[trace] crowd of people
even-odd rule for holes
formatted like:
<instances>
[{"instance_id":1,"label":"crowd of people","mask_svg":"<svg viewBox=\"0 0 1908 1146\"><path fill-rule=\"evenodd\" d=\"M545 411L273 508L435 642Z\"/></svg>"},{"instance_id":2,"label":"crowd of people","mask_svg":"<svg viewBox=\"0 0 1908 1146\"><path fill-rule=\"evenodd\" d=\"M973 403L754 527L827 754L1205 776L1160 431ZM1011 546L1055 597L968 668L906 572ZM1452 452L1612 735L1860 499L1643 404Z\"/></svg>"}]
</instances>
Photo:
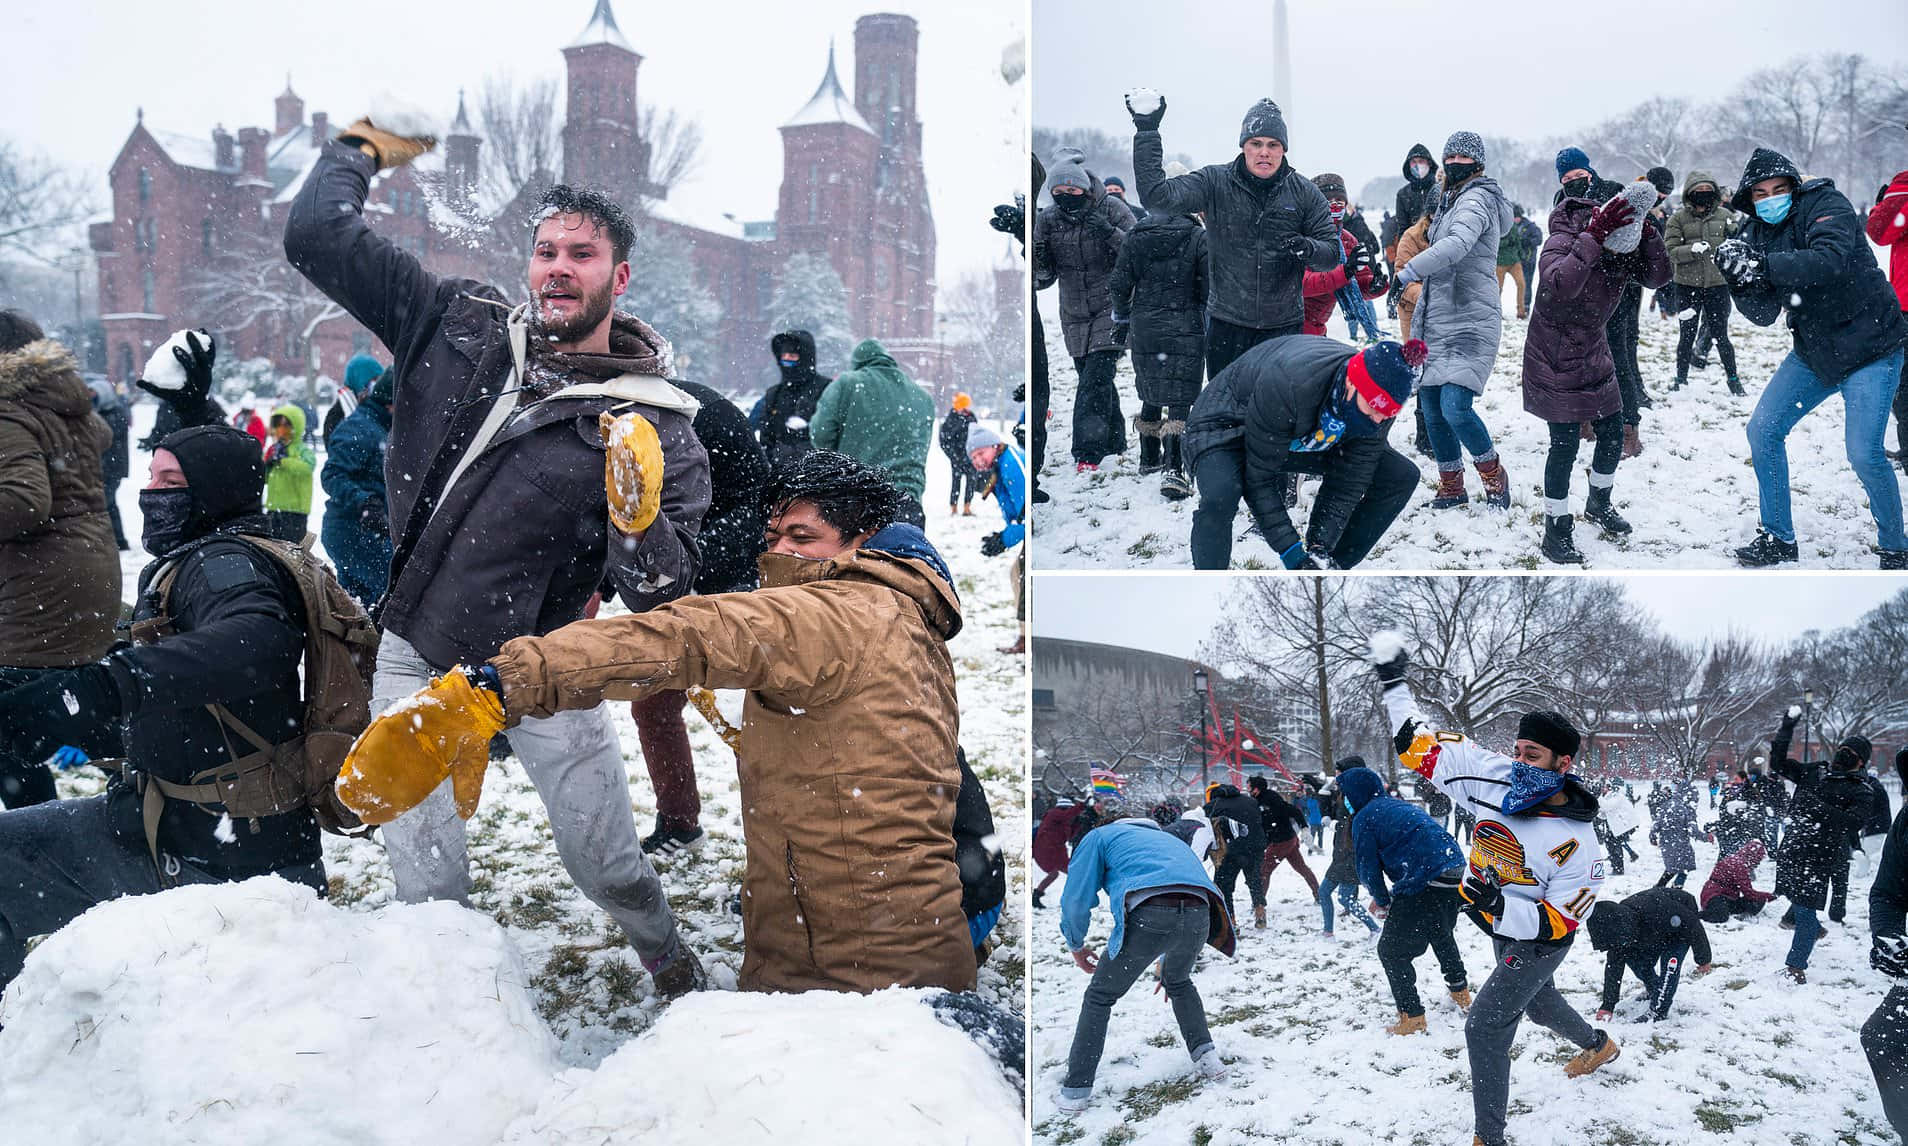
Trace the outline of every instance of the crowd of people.
<instances>
[{"instance_id":1,"label":"crowd of people","mask_svg":"<svg viewBox=\"0 0 1908 1146\"><path fill-rule=\"evenodd\" d=\"M923 496L935 405L875 339L863 340L838 378L818 374L813 336L791 329L770 340L781 376L750 417L715 390L674 376L667 335L615 305L631 281L635 227L620 205L589 188L550 187L526 237L528 301L512 307L496 284L437 276L363 218L371 181L433 145L360 120L323 148L292 203L283 243L289 264L377 337L391 358L353 357L317 450L314 411L246 399L230 418L212 394L218 342L205 331L182 331L156 353L139 385L159 399L137 539L151 556L124 606L112 489L127 467L124 395L89 391L71 354L17 311L0 315L0 764L0 987L20 973L28 943L114 896L271 874L327 892L321 831L379 835L401 901L471 901L467 828L494 753L515 756L546 807L556 853L580 892L613 919L667 998L706 985L701 959L682 934L650 856L704 840L685 703L720 717L704 689L746 690L741 729L723 728L743 786L742 989L874 991L899 984L971 991L1005 901L1005 874L986 798L957 741L961 713L949 643L963 625L954 575L924 530ZM1004 521L982 544L989 556L1023 544L1027 479L1018 450L970 415L951 441L973 497L994 497ZM630 702L659 809L654 832L640 838L609 700ZM51 769L92 762L112 770L103 795L60 800ZM310 533L314 477L326 491L319 552Z\"/></svg>"},{"instance_id":2,"label":"crowd of people","mask_svg":"<svg viewBox=\"0 0 1908 1146\"><path fill-rule=\"evenodd\" d=\"M1137 203L1065 146L1034 170L1053 200L1033 222L1034 289L1057 287L1064 342L1075 368L1071 449L1077 471L1092 472L1128 446L1115 369L1129 350L1141 410L1133 417L1141 475L1164 471L1161 493L1173 501L1198 495L1191 540L1195 568L1229 568L1232 519L1242 498L1261 534L1288 569L1353 567L1403 510L1419 482L1418 467L1385 444L1389 420L1415 395L1415 449L1436 464L1432 510L1467 505L1466 456L1488 507L1510 508L1510 474L1477 404L1499 363L1505 276L1512 278L1515 320L1528 322L1520 373L1524 410L1548 425L1539 555L1553 564L1580 564L1569 490L1581 440L1595 442L1581 518L1611 538L1633 531L1614 502L1618 463L1642 453L1642 411L1652 405L1637 358L1643 292L1680 321L1673 392L1716 355L1731 394L1746 395L1728 328L1732 309L1764 327L1786 314L1794 348L1766 382L1745 431L1759 496L1758 532L1735 556L1747 568L1797 561L1785 439L1807 412L1837 393L1844 397L1848 462L1869 497L1881 569L1908 569L1899 487L1883 446L1887 417L1899 394L1908 329L1908 172L1894 180L1863 213L1828 179L1807 177L1787 156L1757 148L1732 188L1699 170L1676 176L1659 165L1622 182L1604 177L1577 146L1557 152L1554 204L1540 227L1492 176L1482 136L1457 130L1437 154L1418 143L1407 152L1395 201L1375 238L1337 173L1302 178L1289 163L1290 134L1281 108L1261 99L1243 117L1236 157L1194 170L1163 162L1164 96L1143 88L1128 94ZM1377 383L1398 400L1351 410L1349 392L1387 346L1410 362L1409 376ZM1298 539L1287 518L1304 472L1323 475L1308 539ZM1309 348L1291 335L1323 336L1337 306L1363 350L1328 339ZM1045 351L1036 317L1035 439L1047 414ZM1383 296L1399 342L1386 343L1370 302ZM1864 238L1892 250L1885 275ZM1276 407L1283 416L1252 422L1256 407ZM1357 544L1339 544L1347 516Z\"/></svg>"},{"instance_id":3,"label":"crowd of people","mask_svg":"<svg viewBox=\"0 0 1908 1146\"><path fill-rule=\"evenodd\" d=\"M1360 756L1338 759L1330 776L1252 776L1244 793L1228 782L1208 786L1202 805L1185 809L1171 799L1148 806L1114 797L1058 804L1041 818L1032 853L1051 884L1062 873L1060 933L1076 964L1090 975L1055 1109L1074 1114L1088 1107L1114 1005L1153 963L1199 1074L1218 1079L1230 1069L1210 1031L1193 977L1203 946L1236 954L1235 882L1245 876L1255 930L1268 926L1264 881L1281 859L1296 859L1305 801L1316 800L1334 824L1324 882L1298 862L1328 937L1342 912L1372 932L1397 1019L1384 1030L1405 1037L1429 1029L1414 962L1431 950L1446 994L1464 1016L1476 1144L1504 1146L1515 1031L1526 1016L1575 1047L1563 1073L1579 1078L1616 1059L1623 1049L1601 1024L1617 1017L1627 974L1641 984L1643 1006L1627 1018L1669 1022L1680 982L1710 974L1718 946L1741 947L1770 933L1729 925L1758 916L1775 899L1789 900L1787 951L1771 973L1802 986L1824 913L1842 921L1852 860L1887 835L1870 897L1873 966L1897 982L1861 1034L1894 1129L1908 1136L1908 950L1902 922L1908 899L1908 808L1895 817L1863 736L1849 734L1824 761L1791 756L1800 708L1789 708L1769 740L1769 772L1717 784L1718 806L1730 823L1699 827L1695 784L1660 780L1650 794L1650 840L1663 852L1664 872L1654 885L1617 900L1602 897L1635 821L1612 814L1632 798L1620 778L1585 781L1576 773L1584 738L1563 715L1540 710L1522 715L1509 756L1429 722L1413 700L1408 654L1381 639L1372 654L1400 766L1431 799L1407 800ZM1554 981L1581 936L1604 960L1598 1007L1589 1022L1559 992ZM1494 961L1478 985L1454 935L1466 916L1490 937ZM1719 857L1696 895L1683 886L1697 866L1693 841L1714 839ZM1102 894L1113 918L1102 956L1087 940ZM1757 869L1775 857L1773 889L1756 888ZM1471 827L1462 847L1446 821L1454 811ZM1741 949L1730 952L1739 967L1758 957Z\"/></svg>"}]
</instances>

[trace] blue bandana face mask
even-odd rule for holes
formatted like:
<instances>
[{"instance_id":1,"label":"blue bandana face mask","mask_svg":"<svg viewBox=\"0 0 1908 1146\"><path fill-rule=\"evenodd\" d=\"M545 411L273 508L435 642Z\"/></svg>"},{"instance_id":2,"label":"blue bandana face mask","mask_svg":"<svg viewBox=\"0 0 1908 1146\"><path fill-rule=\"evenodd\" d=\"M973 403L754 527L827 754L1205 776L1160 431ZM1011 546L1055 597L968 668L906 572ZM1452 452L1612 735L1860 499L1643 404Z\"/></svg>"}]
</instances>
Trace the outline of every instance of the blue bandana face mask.
<instances>
[{"instance_id":1,"label":"blue bandana face mask","mask_svg":"<svg viewBox=\"0 0 1908 1146\"><path fill-rule=\"evenodd\" d=\"M1754 203L1755 214L1766 223L1773 225L1781 223L1786 217L1790 209L1792 196L1788 193L1773 195Z\"/></svg>"},{"instance_id":2,"label":"blue bandana face mask","mask_svg":"<svg viewBox=\"0 0 1908 1146\"><path fill-rule=\"evenodd\" d=\"M1505 814L1518 814L1538 805L1562 789L1565 781L1564 773L1542 769L1521 760L1513 761L1511 786L1501 806Z\"/></svg>"}]
</instances>

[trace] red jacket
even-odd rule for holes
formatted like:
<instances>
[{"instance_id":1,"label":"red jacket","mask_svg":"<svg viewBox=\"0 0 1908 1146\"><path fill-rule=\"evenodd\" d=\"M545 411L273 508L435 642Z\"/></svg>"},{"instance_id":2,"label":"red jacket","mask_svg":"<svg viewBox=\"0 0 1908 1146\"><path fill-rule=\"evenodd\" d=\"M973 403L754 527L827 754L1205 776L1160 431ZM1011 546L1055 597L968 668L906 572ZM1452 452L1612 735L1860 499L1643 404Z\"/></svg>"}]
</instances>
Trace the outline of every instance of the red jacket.
<instances>
[{"instance_id":1,"label":"red jacket","mask_svg":"<svg viewBox=\"0 0 1908 1146\"><path fill-rule=\"evenodd\" d=\"M1719 860L1702 889L1698 906L1706 908L1712 899L1720 897L1746 899L1756 902L1767 902L1776 897L1771 893L1759 891L1753 887L1754 867L1765 858L1767 848L1759 841L1752 840L1734 853Z\"/></svg>"},{"instance_id":2,"label":"red jacket","mask_svg":"<svg viewBox=\"0 0 1908 1146\"><path fill-rule=\"evenodd\" d=\"M1076 821L1084 808L1080 803L1054 806L1046 812L1036 832L1033 844L1033 858L1042 870L1049 872L1067 872L1070 855L1068 843Z\"/></svg>"},{"instance_id":3,"label":"red jacket","mask_svg":"<svg viewBox=\"0 0 1908 1146\"><path fill-rule=\"evenodd\" d=\"M1336 306L1335 292L1350 282L1345 262L1327 271L1304 270L1302 288L1304 313L1302 333L1323 336L1326 332L1328 322ZM1383 291L1373 290L1373 277L1370 271L1361 271L1357 279L1361 293L1367 298L1381 297ZM1347 256L1357 247L1357 240L1350 232L1340 229L1341 244Z\"/></svg>"},{"instance_id":4,"label":"red jacket","mask_svg":"<svg viewBox=\"0 0 1908 1146\"><path fill-rule=\"evenodd\" d=\"M232 424L257 440L262 448L266 445L269 435L264 420L254 411L241 411L233 416Z\"/></svg>"},{"instance_id":5,"label":"red jacket","mask_svg":"<svg viewBox=\"0 0 1908 1146\"><path fill-rule=\"evenodd\" d=\"M1867 218L1866 231L1869 238L1877 244L1890 248L1889 277L1903 311L1908 312L1908 170L1894 176L1882 200L1871 209Z\"/></svg>"}]
</instances>

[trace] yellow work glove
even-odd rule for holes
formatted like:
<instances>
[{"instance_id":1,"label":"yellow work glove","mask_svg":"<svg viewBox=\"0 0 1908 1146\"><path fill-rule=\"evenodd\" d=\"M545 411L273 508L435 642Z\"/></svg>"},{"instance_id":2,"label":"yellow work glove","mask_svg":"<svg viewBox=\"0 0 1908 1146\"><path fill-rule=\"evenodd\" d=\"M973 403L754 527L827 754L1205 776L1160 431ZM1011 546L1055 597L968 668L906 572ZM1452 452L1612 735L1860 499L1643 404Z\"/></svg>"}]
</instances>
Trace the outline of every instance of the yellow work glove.
<instances>
[{"instance_id":1,"label":"yellow work glove","mask_svg":"<svg viewBox=\"0 0 1908 1146\"><path fill-rule=\"evenodd\" d=\"M489 689L476 686L462 668L454 668L375 719L357 739L342 765L335 788L342 802L366 824L386 824L419 804L449 776L459 816L468 820L478 805L492 738L505 727L501 699Z\"/></svg>"},{"instance_id":2,"label":"yellow work glove","mask_svg":"<svg viewBox=\"0 0 1908 1146\"><path fill-rule=\"evenodd\" d=\"M659 513L663 472L662 448L654 427L640 415L631 412L616 417L605 411L599 417L599 429L606 448L605 482L610 520L617 529L626 534L640 533L651 525Z\"/></svg>"},{"instance_id":3,"label":"yellow work glove","mask_svg":"<svg viewBox=\"0 0 1908 1146\"><path fill-rule=\"evenodd\" d=\"M339 141L356 145L375 160L380 170L404 165L435 146L437 139L432 135L406 136L387 131L377 126L367 117L362 117L339 135Z\"/></svg>"}]
</instances>

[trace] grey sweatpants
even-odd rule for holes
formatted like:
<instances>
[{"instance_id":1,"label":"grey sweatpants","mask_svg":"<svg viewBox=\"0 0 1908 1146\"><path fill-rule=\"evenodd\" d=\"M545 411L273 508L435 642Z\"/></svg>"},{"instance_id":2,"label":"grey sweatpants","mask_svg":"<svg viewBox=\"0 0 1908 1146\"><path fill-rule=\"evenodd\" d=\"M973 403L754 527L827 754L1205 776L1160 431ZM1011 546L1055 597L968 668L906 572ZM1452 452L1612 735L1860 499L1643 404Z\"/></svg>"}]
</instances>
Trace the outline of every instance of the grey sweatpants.
<instances>
[{"instance_id":1,"label":"grey sweatpants","mask_svg":"<svg viewBox=\"0 0 1908 1146\"><path fill-rule=\"evenodd\" d=\"M581 892L620 924L647 969L654 971L675 956L681 944L661 881L640 846L623 757L606 707L528 719L505 734L544 802L560 859ZM468 905L471 882L464 820L457 816L450 781L446 780L425 801L381 830L401 901L451 900ZM403 637L387 632L382 637L373 686L372 710L380 713L428 683L437 673Z\"/></svg>"},{"instance_id":2,"label":"grey sweatpants","mask_svg":"<svg viewBox=\"0 0 1908 1146\"><path fill-rule=\"evenodd\" d=\"M1596 1032L1568 1003L1554 985L1553 977L1572 945L1493 939L1495 962L1491 974L1476 995L1466 1020L1466 1040L1471 1070L1475 1133L1485 1146L1504 1146L1510 1074L1510 1050L1519 1024L1524 1015L1585 1049L1597 1043Z\"/></svg>"}]
</instances>

